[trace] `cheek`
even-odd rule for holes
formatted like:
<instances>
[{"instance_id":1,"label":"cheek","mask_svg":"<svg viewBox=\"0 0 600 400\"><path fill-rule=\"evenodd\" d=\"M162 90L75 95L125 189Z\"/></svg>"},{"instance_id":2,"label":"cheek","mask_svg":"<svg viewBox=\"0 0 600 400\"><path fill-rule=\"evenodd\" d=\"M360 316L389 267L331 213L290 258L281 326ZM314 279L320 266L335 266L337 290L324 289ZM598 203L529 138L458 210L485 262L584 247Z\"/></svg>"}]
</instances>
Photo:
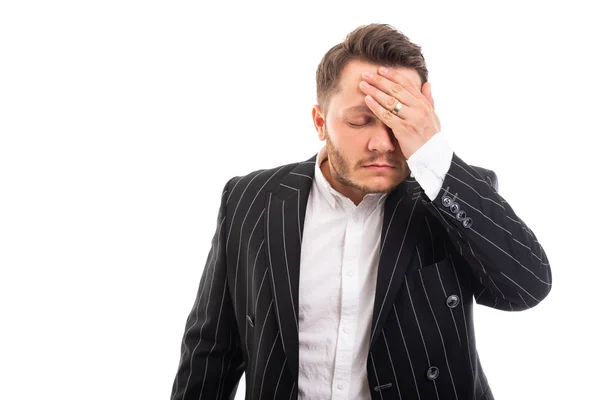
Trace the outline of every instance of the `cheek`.
<instances>
[{"instance_id":1,"label":"cheek","mask_svg":"<svg viewBox=\"0 0 600 400\"><path fill-rule=\"evenodd\" d=\"M368 144L368 137L366 129L356 129L349 126L346 122L340 121L336 121L331 124L331 129L327 130L328 138L330 145L334 147L348 165L355 166L369 157L364 154Z\"/></svg>"},{"instance_id":2,"label":"cheek","mask_svg":"<svg viewBox=\"0 0 600 400\"><path fill-rule=\"evenodd\" d=\"M365 158L361 158L361 153L355 148L347 148L345 149L341 149L340 151L342 155L347 166L353 170L360 169L360 165L364 164Z\"/></svg>"}]
</instances>

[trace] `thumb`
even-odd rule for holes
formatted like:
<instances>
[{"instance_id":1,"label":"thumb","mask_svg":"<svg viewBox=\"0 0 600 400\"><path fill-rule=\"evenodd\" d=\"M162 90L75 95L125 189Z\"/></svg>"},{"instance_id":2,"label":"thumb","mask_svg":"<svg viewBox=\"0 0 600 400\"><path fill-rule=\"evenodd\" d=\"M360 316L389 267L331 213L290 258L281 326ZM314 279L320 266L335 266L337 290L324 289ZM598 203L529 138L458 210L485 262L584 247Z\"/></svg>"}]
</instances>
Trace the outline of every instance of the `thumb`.
<instances>
[{"instance_id":1,"label":"thumb","mask_svg":"<svg viewBox=\"0 0 600 400\"><path fill-rule=\"evenodd\" d=\"M431 82L429 81L422 85L422 93L426 98L432 106L432 108L436 109L435 108L434 102L431 91Z\"/></svg>"}]
</instances>

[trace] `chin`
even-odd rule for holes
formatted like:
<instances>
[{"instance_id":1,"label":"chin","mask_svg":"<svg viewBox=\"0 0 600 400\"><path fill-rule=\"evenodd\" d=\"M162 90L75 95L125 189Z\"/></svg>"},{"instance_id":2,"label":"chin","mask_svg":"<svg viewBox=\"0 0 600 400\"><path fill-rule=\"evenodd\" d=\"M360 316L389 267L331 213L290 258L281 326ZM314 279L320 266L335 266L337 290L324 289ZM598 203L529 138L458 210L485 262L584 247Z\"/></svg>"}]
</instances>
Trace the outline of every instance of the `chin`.
<instances>
[{"instance_id":1,"label":"chin","mask_svg":"<svg viewBox=\"0 0 600 400\"><path fill-rule=\"evenodd\" d=\"M375 185L372 181L367 183L366 183L362 186L367 189L366 190L367 193L388 193L392 191L399 183L400 182L396 183L391 181L383 182L376 184Z\"/></svg>"}]
</instances>

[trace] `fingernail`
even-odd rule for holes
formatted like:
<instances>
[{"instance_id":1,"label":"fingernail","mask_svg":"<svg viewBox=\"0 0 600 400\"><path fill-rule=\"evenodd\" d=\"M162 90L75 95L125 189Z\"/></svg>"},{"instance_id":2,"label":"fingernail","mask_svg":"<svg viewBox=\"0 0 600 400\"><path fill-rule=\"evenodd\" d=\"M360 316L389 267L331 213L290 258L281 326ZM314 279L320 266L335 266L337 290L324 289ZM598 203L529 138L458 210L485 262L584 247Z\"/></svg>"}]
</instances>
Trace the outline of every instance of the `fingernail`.
<instances>
[{"instance_id":1,"label":"fingernail","mask_svg":"<svg viewBox=\"0 0 600 400\"><path fill-rule=\"evenodd\" d=\"M388 72L388 68L384 67L381 67L380 70L381 73L386 74Z\"/></svg>"}]
</instances>

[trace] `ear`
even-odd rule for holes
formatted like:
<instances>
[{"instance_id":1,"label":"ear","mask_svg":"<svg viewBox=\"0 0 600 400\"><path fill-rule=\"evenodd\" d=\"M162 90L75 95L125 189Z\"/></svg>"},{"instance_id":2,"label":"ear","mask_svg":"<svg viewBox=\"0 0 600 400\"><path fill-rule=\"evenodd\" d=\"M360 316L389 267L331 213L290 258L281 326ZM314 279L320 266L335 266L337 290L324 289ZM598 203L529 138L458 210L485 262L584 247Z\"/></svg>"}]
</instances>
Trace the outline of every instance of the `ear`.
<instances>
[{"instance_id":1,"label":"ear","mask_svg":"<svg viewBox=\"0 0 600 400\"><path fill-rule=\"evenodd\" d=\"M323 113L319 105L315 104L312 109L312 112L313 122L317 131L319 136L319 140L322 141L326 139L324 130L325 120L323 116Z\"/></svg>"},{"instance_id":2,"label":"ear","mask_svg":"<svg viewBox=\"0 0 600 400\"><path fill-rule=\"evenodd\" d=\"M434 102L431 91L431 84L429 81L422 85L421 91L422 93L427 99L434 109L435 109Z\"/></svg>"}]
</instances>

